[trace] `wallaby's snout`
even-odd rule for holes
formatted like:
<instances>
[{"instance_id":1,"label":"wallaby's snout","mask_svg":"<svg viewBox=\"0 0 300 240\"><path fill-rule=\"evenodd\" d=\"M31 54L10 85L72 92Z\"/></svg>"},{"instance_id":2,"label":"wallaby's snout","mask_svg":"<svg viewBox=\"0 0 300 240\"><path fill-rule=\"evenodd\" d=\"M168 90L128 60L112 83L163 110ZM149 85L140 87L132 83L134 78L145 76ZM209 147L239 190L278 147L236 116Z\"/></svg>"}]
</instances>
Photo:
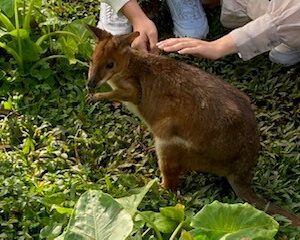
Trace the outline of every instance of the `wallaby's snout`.
<instances>
[{"instance_id":1,"label":"wallaby's snout","mask_svg":"<svg viewBox=\"0 0 300 240\"><path fill-rule=\"evenodd\" d=\"M88 78L87 87L89 92L93 92L97 87L96 75L94 74L90 75Z\"/></svg>"}]
</instances>

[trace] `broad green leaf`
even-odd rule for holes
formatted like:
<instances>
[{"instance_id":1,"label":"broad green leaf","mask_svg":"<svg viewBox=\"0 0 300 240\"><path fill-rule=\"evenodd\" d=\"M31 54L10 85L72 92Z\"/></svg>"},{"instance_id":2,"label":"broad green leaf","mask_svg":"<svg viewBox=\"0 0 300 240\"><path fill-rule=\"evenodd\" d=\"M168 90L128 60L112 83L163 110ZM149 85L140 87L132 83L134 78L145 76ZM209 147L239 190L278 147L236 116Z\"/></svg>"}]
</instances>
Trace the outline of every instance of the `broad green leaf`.
<instances>
[{"instance_id":1,"label":"broad green leaf","mask_svg":"<svg viewBox=\"0 0 300 240\"><path fill-rule=\"evenodd\" d=\"M166 207L160 208L160 212L165 216L178 223L184 221L184 205L180 204L175 205L177 206L171 207Z\"/></svg>"},{"instance_id":2,"label":"broad green leaf","mask_svg":"<svg viewBox=\"0 0 300 240\"><path fill-rule=\"evenodd\" d=\"M134 194L130 195L130 196L117 199L115 200L118 202L133 216L136 212L139 205L144 197L153 185L153 184L158 181L155 179L151 181L145 186L134 190Z\"/></svg>"},{"instance_id":3,"label":"broad green leaf","mask_svg":"<svg viewBox=\"0 0 300 240\"><path fill-rule=\"evenodd\" d=\"M222 203L215 201L212 203L207 205L192 218L191 226L196 229L190 232L197 240L197 234L206 235L211 240L230 240L243 239L243 238L251 240L272 240L278 230L279 225L273 218L262 211L256 209L248 203L240 204L230 204Z\"/></svg>"},{"instance_id":4,"label":"broad green leaf","mask_svg":"<svg viewBox=\"0 0 300 240\"><path fill-rule=\"evenodd\" d=\"M64 30L75 34L78 38L81 41L78 43L81 43L89 39L90 35L90 33L88 29L86 28L86 24L87 24L91 25L95 23L95 18L94 16L90 16L85 18L76 20L69 24L64 28Z\"/></svg>"},{"instance_id":5,"label":"broad green leaf","mask_svg":"<svg viewBox=\"0 0 300 240\"><path fill-rule=\"evenodd\" d=\"M91 45L89 40L90 36L90 33L86 27L86 23L87 24L93 25L95 23L95 19L94 16L90 16L85 18L73 21L72 23L67 25L64 29L64 30L72 33L76 35L77 36L76 41L76 46L78 47L74 53L77 54L77 53L81 54L84 58L89 59L90 59L93 50L92 45ZM70 39L76 40L71 36L62 36L61 38L65 39L60 43L62 43L64 48L68 47L63 43L69 44L68 43L72 40ZM66 54L67 49L63 49L64 53Z\"/></svg>"},{"instance_id":6,"label":"broad green leaf","mask_svg":"<svg viewBox=\"0 0 300 240\"><path fill-rule=\"evenodd\" d=\"M12 17L13 16L14 6L14 0L1 0L0 3L0 10L2 10L8 17Z\"/></svg>"},{"instance_id":7,"label":"broad green leaf","mask_svg":"<svg viewBox=\"0 0 300 240\"><path fill-rule=\"evenodd\" d=\"M21 42L22 50L21 54L23 58L24 62L32 62L36 61L40 59L40 55L42 51L41 47L39 46L29 38L24 38L26 39L21 39ZM19 50L17 44L17 40L15 40L8 43L8 46L15 50L17 53Z\"/></svg>"},{"instance_id":8,"label":"broad green leaf","mask_svg":"<svg viewBox=\"0 0 300 240\"><path fill-rule=\"evenodd\" d=\"M192 237L191 233L187 232L188 231L183 230L179 240L194 240L193 235Z\"/></svg>"},{"instance_id":9,"label":"broad green leaf","mask_svg":"<svg viewBox=\"0 0 300 240\"><path fill-rule=\"evenodd\" d=\"M23 29L15 29L9 32L10 35L15 37L19 37L23 39L28 38L29 36L29 34L27 30Z\"/></svg>"},{"instance_id":10,"label":"broad green leaf","mask_svg":"<svg viewBox=\"0 0 300 240\"><path fill-rule=\"evenodd\" d=\"M40 236L39 234L40 239L45 239L45 238L49 239L53 239L53 238L58 236L61 233L62 229L62 224L56 223L49 225L45 227L40 231Z\"/></svg>"},{"instance_id":11,"label":"broad green leaf","mask_svg":"<svg viewBox=\"0 0 300 240\"><path fill-rule=\"evenodd\" d=\"M66 232L57 239L73 240L82 239L105 240L124 240L128 236L129 236L133 228L133 222L129 213L116 201L108 194L106 194L100 191L93 190L89 190L82 195L78 201L75 207L68 226Z\"/></svg>"},{"instance_id":12,"label":"broad green leaf","mask_svg":"<svg viewBox=\"0 0 300 240\"><path fill-rule=\"evenodd\" d=\"M166 233L171 233L175 230L178 225L178 223L174 221L165 216L160 213L149 211L142 211L144 212L139 212L139 214L144 221L146 222L149 227L157 229L159 232Z\"/></svg>"},{"instance_id":13,"label":"broad green leaf","mask_svg":"<svg viewBox=\"0 0 300 240\"><path fill-rule=\"evenodd\" d=\"M41 47L39 46L34 42L30 39L28 38L23 40L22 41L23 59L26 62L32 62L36 61L40 59L40 55L42 51Z\"/></svg>"},{"instance_id":14,"label":"broad green leaf","mask_svg":"<svg viewBox=\"0 0 300 240\"><path fill-rule=\"evenodd\" d=\"M66 195L64 193L60 192L52 194L49 195L46 195L43 199L43 203L49 205L57 204L58 205L63 203L66 199Z\"/></svg>"},{"instance_id":15,"label":"broad green leaf","mask_svg":"<svg viewBox=\"0 0 300 240\"><path fill-rule=\"evenodd\" d=\"M71 215L73 211L73 209L71 208L60 207L60 206L54 204L54 205L51 206L51 212L54 208L58 213L63 214Z\"/></svg>"}]
</instances>

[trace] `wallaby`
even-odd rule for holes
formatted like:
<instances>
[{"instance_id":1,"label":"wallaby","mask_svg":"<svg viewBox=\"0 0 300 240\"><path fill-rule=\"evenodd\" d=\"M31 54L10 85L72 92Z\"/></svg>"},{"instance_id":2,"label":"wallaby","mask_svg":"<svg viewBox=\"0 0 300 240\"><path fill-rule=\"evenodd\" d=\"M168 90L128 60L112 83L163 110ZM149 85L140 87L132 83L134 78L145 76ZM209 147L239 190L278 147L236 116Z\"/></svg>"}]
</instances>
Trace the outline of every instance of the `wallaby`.
<instances>
[{"instance_id":1,"label":"wallaby","mask_svg":"<svg viewBox=\"0 0 300 240\"><path fill-rule=\"evenodd\" d=\"M90 67L87 86L90 92L88 99L93 102L105 99L124 102L127 107L141 118L153 133L159 168L161 172L163 187L175 190L179 184L179 175L185 171L192 170L207 172L226 177L237 195L242 199L249 202L262 209L268 207L267 212L271 214L281 214L291 220L292 224L300 226L300 219L295 215L273 204L269 204L257 196L250 186L259 151L259 136L255 116L252 110L249 98L244 93L213 75L192 66L170 58L135 50L130 47L131 43L140 33L134 32L126 35L116 36L92 26L88 26L97 40ZM91 93L103 83L108 83L113 91L107 92Z\"/></svg>"}]
</instances>

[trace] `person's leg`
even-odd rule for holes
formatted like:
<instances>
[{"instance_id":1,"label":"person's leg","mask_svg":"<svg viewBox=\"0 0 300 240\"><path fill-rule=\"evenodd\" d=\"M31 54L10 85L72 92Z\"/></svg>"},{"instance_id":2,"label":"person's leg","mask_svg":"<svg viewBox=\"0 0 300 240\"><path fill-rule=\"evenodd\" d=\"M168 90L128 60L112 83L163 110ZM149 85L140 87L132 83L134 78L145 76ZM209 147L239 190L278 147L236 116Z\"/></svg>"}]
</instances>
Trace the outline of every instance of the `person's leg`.
<instances>
[{"instance_id":1,"label":"person's leg","mask_svg":"<svg viewBox=\"0 0 300 240\"><path fill-rule=\"evenodd\" d=\"M251 21L251 19L247 14L247 12L248 0L223 0L221 9L221 13L220 20L223 26L231 29L235 28L240 27Z\"/></svg>"},{"instance_id":2,"label":"person's leg","mask_svg":"<svg viewBox=\"0 0 300 240\"><path fill-rule=\"evenodd\" d=\"M280 44L280 45L271 50L269 54L269 57L272 62L284 65L285 66L291 66L296 64L300 62L300 48L292 48L284 44Z\"/></svg>"},{"instance_id":3,"label":"person's leg","mask_svg":"<svg viewBox=\"0 0 300 240\"><path fill-rule=\"evenodd\" d=\"M186 37L201 38L205 38L209 30L209 28L207 20L206 15L201 4L199 0L184 0L186 1L178 0L166 0L169 7L171 14L174 26L173 32L176 37Z\"/></svg>"},{"instance_id":4,"label":"person's leg","mask_svg":"<svg viewBox=\"0 0 300 240\"><path fill-rule=\"evenodd\" d=\"M246 12L247 10L247 15L253 20L265 14L267 11L270 1L268 0L258 0L260 1L254 0L247 0L247 7Z\"/></svg>"},{"instance_id":5,"label":"person's leg","mask_svg":"<svg viewBox=\"0 0 300 240\"><path fill-rule=\"evenodd\" d=\"M198 0L203 4L201 5L205 8L212 8L216 7L220 5L220 0Z\"/></svg>"},{"instance_id":6,"label":"person's leg","mask_svg":"<svg viewBox=\"0 0 300 240\"><path fill-rule=\"evenodd\" d=\"M117 13L114 11L110 5L101 2L100 7L100 12L99 21L97 25L98 28L105 30L109 32L114 35L119 35L126 34L132 31L132 27L129 21L128 20L121 12Z\"/></svg>"},{"instance_id":7,"label":"person's leg","mask_svg":"<svg viewBox=\"0 0 300 240\"><path fill-rule=\"evenodd\" d=\"M272 62L280 64L286 66L290 66L294 65L299 62L300 62L300 48L293 48L283 43L278 46L272 49L269 53L269 58ZM261 16L267 12L268 6L270 2L269 0L259 0L261 1L253 0L248 0L247 10L247 14L251 19L255 19Z\"/></svg>"}]
</instances>

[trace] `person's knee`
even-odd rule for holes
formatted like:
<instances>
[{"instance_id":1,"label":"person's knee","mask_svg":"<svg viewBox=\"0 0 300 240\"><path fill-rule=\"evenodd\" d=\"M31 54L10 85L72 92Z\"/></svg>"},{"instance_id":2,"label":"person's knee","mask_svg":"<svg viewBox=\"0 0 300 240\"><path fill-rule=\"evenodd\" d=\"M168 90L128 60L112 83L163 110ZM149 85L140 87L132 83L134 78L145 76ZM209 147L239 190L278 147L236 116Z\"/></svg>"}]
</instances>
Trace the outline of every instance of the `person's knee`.
<instances>
[{"instance_id":1,"label":"person's knee","mask_svg":"<svg viewBox=\"0 0 300 240\"><path fill-rule=\"evenodd\" d=\"M209 30L209 29L205 12L199 0L189 0L185 1L177 0L166 0L169 7L171 14L174 26L174 35L177 37L186 37L201 38L205 38Z\"/></svg>"},{"instance_id":2,"label":"person's knee","mask_svg":"<svg viewBox=\"0 0 300 240\"><path fill-rule=\"evenodd\" d=\"M236 0L234 1L224 0L222 4L221 14L220 19L221 24L225 27L231 29L243 26L251 20L247 14L247 1Z\"/></svg>"},{"instance_id":3,"label":"person's knee","mask_svg":"<svg viewBox=\"0 0 300 240\"><path fill-rule=\"evenodd\" d=\"M174 35L177 37L186 37L197 38L201 39L206 38L207 35L209 31L209 26L207 20L208 19L202 19L202 21L197 22L199 23L194 23L192 27L191 26L187 26L181 25L179 26L175 24L174 27Z\"/></svg>"},{"instance_id":4,"label":"person's knee","mask_svg":"<svg viewBox=\"0 0 300 240\"><path fill-rule=\"evenodd\" d=\"M243 26L251 20L248 16L242 15L228 14L221 14L220 19L221 24L225 27L231 29L237 28Z\"/></svg>"}]
</instances>

